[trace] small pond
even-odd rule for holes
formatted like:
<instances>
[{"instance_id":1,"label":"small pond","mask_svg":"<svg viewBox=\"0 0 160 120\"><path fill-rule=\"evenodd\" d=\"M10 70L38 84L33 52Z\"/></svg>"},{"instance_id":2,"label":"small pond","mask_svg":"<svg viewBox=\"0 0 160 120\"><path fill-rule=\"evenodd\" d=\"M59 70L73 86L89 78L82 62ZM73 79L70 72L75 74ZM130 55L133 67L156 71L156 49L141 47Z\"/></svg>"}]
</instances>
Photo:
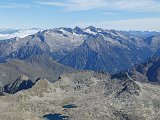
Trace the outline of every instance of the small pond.
<instances>
[{"instance_id":1,"label":"small pond","mask_svg":"<svg viewBox=\"0 0 160 120\"><path fill-rule=\"evenodd\" d=\"M47 120L69 120L69 116L65 116L61 114L56 114L58 113L54 114L48 114L43 116L43 118L45 118Z\"/></svg>"}]
</instances>

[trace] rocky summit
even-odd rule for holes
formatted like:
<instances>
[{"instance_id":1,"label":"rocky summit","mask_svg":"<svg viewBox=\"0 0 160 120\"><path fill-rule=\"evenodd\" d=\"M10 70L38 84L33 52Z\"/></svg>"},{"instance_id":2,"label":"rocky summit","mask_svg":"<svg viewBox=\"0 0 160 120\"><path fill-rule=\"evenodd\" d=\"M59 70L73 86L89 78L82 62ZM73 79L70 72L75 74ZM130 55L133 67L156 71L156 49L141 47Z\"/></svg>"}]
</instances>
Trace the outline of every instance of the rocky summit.
<instances>
[{"instance_id":1,"label":"rocky summit","mask_svg":"<svg viewBox=\"0 0 160 120\"><path fill-rule=\"evenodd\" d=\"M34 84L29 78L28 76L24 75L23 75L19 77L14 83L5 85L4 88L4 92L8 93L13 94L19 91L24 90L31 88Z\"/></svg>"},{"instance_id":2,"label":"rocky summit","mask_svg":"<svg viewBox=\"0 0 160 120\"><path fill-rule=\"evenodd\" d=\"M112 79L109 75L101 73L85 71L77 72L65 74L61 75L61 76L56 82L52 83L45 79L39 79L31 89L20 91L14 94L8 94L0 97L0 119L7 120L57 120L55 119L61 120L65 119L72 120L160 120L160 103L159 105L160 98L160 87L157 85L153 85L145 83L141 83L128 78L129 79L124 80Z\"/></svg>"}]
</instances>

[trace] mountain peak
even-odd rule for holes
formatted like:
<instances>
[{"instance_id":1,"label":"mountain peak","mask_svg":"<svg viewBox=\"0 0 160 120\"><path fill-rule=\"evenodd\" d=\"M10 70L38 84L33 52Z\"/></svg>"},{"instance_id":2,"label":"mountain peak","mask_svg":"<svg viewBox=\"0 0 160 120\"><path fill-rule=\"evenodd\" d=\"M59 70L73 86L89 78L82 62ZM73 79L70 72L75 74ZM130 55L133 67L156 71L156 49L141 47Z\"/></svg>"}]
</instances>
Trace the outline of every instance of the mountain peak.
<instances>
[{"instance_id":1,"label":"mountain peak","mask_svg":"<svg viewBox=\"0 0 160 120\"><path fill-rule=\"evenodd\" d=\"M94 32L98 31L97 30L97 28L93 26L88 26L90 27L86 27L85 29L89 29Z\"/></svg>"},{"instance_id":2,"label":"mountain peak","mask_svg":"<svg viewBox=\"0 0 160 120\"><path fill-rule=\"evenodd\" d=\"M17 78L15 82L11 84L9 84L5 86L4 87L4 92L12 94L14 94L19 91L24 90L31 88L34 84L34 82L30 80L30 78L26 75L22 75L18 78Z\"/></svg>"},{"instance_id":3,"label":"mountain peak","mask_svg":"<svg viewBox=\"0 0 160 120\"><path fill-rule=\"evenodd\" d=\"M73 30L74 32L78 34L82 34L83 32L83 31L80 27L76 26Z\"/></svg>"},{"instance_id":4,"label":"mountain peak","mask_svg":"<svg viewBox=\"0 0 160 120\"><path fill-rule=\"evenodd\" d=\"M59 29L64 30L68 32L72 33L72 28L62 27Z\"/></svg>"},{"instance_id":5,"label":"mountain peak","mask_svg":"<svg viewBox=\"0 0 160 120\"><path fill-rule=\"evenodd\" d=\"M25 80L25 81L29 80L29 77L26 75L22 75L17 79L21 80Z\"/></svg>"}]
</instances>

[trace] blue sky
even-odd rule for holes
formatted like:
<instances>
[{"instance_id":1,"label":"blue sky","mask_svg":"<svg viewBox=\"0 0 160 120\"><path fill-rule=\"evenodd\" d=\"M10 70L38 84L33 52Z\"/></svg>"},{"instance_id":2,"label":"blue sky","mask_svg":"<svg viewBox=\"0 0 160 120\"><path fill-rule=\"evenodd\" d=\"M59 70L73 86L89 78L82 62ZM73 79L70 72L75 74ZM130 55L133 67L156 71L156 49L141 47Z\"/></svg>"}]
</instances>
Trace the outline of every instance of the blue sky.
<instances>
[{"instance_id":1,"label":"blue sky","mask_svg":"<svg viewBox=\"0 0 160 120\"><path fill-rule=\"evenodd\" d=\"M77 26L84 27L92 25L93 26L100 27L108 29L127 30L151 30L160 31L160 0L0 0L0 28L44 28L67 27L73 27Z\"/></svg>"}]
</instances>

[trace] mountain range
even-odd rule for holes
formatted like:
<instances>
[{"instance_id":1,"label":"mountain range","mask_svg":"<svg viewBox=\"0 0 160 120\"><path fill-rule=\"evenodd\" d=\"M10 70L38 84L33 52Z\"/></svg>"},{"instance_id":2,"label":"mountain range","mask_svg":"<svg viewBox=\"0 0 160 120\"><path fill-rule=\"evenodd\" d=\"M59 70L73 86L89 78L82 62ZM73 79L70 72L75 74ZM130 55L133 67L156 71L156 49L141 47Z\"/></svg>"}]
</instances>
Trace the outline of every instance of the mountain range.
<instances>
[{"instance_id":1,"label":"mountain range","mask_svg":"<svg viewBox=\"0 0 160 120\"><path fill-rule=\"evenodd\" d=\"M147 32L121 31L109 30L98 28L91 26L88 27L83 29L78 27L73 28L75 29L67 28L58 28L46 30L37 33L23 38L13 38L5 40L0 40L0 62L2 63L7 61L10 59L14 59L16 58L21 59L25 59L33 55L41 55L46 54L61 64L69 66L76 69L85 70L89 70L109 72L110 74L114 74L127 69L135 65L136 64L141 63L152 56L157 55L160 48L160 41L159 39L160 33L156 32Z\"/></svg>"}]
</instances>

